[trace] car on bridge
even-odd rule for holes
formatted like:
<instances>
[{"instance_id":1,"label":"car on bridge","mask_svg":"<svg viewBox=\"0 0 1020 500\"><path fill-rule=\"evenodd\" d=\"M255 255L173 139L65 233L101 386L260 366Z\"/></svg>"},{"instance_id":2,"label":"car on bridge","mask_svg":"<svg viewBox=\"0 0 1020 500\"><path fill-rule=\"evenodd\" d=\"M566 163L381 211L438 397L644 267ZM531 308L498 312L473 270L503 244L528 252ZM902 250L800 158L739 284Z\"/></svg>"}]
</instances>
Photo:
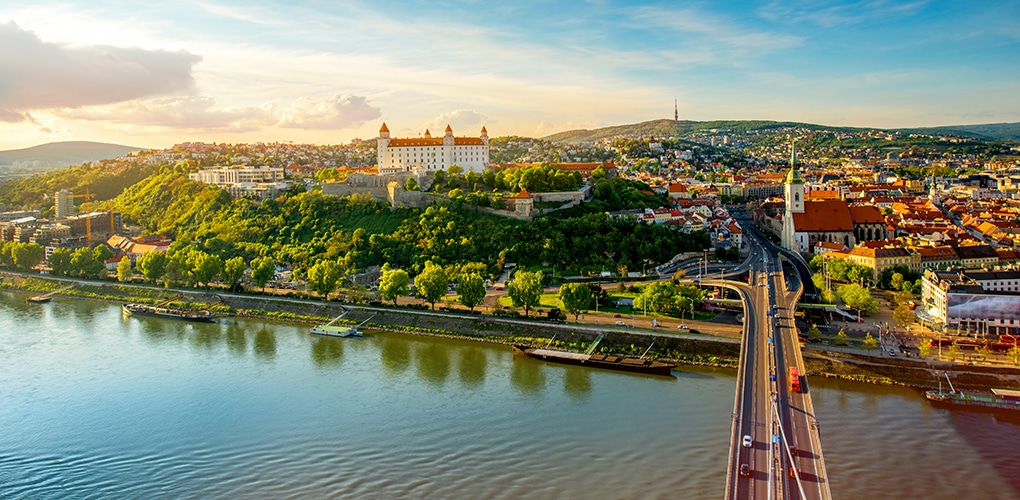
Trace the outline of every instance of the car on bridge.
<instances>
[{"instance_id":1,"label":"car on bridge","mask_svg":"<svg viewBox=\"0 0 1020 500\"><path fill-rule=\"evenodd\" d=\"M743 447L748 448L752 447L753 442L750 435L744 435L742 441L742 445Z\"/></svg>"},{"instance_id":2,"label":"car on bridge","mask_svg":"<svg viewBox=\"0 0 1020 500\"><path fill-rule=\"evenodd\" d=\"M740 468L739 469L739 474L744 477L749 477L751 476L751 472L748 464L741 464Z\"/></svg>"}]
</instances>

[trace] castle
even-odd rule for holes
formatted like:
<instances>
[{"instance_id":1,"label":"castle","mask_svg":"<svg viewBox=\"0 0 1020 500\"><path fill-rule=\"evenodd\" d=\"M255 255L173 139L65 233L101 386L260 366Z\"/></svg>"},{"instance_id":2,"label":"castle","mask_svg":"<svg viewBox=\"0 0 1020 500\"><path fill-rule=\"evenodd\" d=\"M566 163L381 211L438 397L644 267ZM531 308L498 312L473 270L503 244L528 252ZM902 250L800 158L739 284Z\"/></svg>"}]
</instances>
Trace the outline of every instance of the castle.
<instances>
[{"instance_id":1,"label":"castle","mask_svg":"<svg viewBox=\"0 0 1020 500\"><path fill-rule=\"evenodd\" d=\"M410 172L422 173L443 170L452 165L457 165L471 171L480 172L489 164L489 139L484 125L478 138L464 137L454 137L452 129L448 124L444 136L433 138L427 129L422 138L390 138L390 132L383 122L377 142L377 154L378 174L383 175Z\"/></svg>"}]
</instances>

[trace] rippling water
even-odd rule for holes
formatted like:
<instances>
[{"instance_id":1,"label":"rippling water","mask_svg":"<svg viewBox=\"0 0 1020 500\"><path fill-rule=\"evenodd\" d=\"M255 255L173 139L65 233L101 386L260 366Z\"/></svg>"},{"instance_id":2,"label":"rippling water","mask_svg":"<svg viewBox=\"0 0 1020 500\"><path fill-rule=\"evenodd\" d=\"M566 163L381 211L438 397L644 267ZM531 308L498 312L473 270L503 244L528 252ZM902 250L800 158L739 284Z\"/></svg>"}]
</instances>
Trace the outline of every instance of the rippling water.
<instances>
[{"instance_id":1,"label":"rippling water","mask_svg":"<svg viewBox=\"0 0 1020 500\"><path fill-rule=\"evenodd\" d=\"M346 497L351 498L713 498L722 497L735 378L731 370L683 369L674 380L547 364L513 356L507 347L379 332L358 340L310 336L305 326L240 319L217 324L196 324L125 316L112 304L59 300L43 306L25 304L23 295L0 293L0 498ZM914 391L819 380L811 383L835 498L954 498L965 492L985 498L1017 498L1019 466L1012 452L1020 442L1020 426L986 414L951 413L932 408Z\"/></svg>"}]
</instances>

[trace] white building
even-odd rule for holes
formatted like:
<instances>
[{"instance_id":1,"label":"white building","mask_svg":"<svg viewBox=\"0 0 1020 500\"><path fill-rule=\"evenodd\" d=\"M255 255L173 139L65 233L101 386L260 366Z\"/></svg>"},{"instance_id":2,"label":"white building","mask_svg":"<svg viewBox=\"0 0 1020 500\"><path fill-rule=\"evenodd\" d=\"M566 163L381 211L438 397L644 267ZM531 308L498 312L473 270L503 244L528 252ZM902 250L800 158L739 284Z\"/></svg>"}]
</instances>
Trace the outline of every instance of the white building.
<instances>
[{"instance_id":1,"label":"white building","mask_svg":"<svg viewBox=\"0 0 1020 500\"><path fill-rule=\"evenodd\" d=\"M452 165L457 165L471 171L480 172L489 164L489 140L485 126L481 130L480 137L454 137L451 126L447 126L444 136L433 138L427 129L423 138L401 138L391 139L387 126L383 122L377 144L377 161L379 174L389 174L420 171L427 172L443 170Z\"/></svg>"},{"instance_id":2,"label":"white building","mask_svg":"<svg viewBox=\"0 0 1020 500\"><path fill-rule=\"evenodd\" d=\"M284 177L284 168L261 166L257 167L249 166L225 166L202 170L189 174L189 179L222 187L240 183L277 183L282 181Z\"/></svg>"}]
</instances>

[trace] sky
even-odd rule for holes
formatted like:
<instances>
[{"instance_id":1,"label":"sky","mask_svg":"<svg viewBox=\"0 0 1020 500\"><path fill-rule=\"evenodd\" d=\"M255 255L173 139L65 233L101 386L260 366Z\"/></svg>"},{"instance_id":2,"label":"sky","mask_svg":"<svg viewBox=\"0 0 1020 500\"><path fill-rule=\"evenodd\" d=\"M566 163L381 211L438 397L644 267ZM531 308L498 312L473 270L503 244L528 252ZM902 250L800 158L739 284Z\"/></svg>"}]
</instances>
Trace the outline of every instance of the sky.
<instances>
[{"instance_id":1,"label":"sky","mask_svg":"<svg viewBox=\"0 0 1020 500\"><path fill-rule=\"evenodd\" d=\"M457 136L477 136L484 125L491 137L510 135L540 137L566 130L626 124L673 117L675 99L681 120L763 119L845 126L889 128L1020 121L1020 1L838 1L816 0L630 2L607 0L417 2L345 0L116 2L102 1L5 0L0 6L0 149L15 149L49 142L84 140L160 149L188 141L240 143L271 142L334 144L376 137L384 121L394 137L415 137L451 126Z\"/></svg>"}]
</instances>

